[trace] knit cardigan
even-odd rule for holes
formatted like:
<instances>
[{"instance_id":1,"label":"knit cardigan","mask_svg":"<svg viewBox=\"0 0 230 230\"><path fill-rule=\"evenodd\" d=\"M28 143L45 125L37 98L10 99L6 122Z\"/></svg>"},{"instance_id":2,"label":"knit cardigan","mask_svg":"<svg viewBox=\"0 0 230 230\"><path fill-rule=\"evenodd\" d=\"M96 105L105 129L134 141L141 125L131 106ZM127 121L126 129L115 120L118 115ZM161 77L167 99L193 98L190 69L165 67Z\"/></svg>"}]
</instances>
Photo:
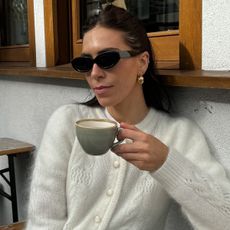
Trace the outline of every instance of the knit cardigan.
<instances>
[{"instance_id":1,"label":"knit cardigan","mask_svg":"<svg viewBox=\"0 0 230 230\"><path fill-rule=\"evenodd\" d=\"M75 122L82 118L104 118L113 119L104 108L94 108L81 105L72 104L63 106L56 110L50 118L46 127L42 141L37 154L31 184L28 212L27 230L110 230L163 230L172 199L180 205L183 213L195 230L230 230L230 182L222 166L211 155L204 136L196 124L185 118L177 118L156 110L151 109L143 120L136 126L143 131L156 137L169 147L169 154L165 163L156 172L142 171L110 151L100 156L92 156L85 153L79 144L75 131Z\"/></svg>"}]
</instances>

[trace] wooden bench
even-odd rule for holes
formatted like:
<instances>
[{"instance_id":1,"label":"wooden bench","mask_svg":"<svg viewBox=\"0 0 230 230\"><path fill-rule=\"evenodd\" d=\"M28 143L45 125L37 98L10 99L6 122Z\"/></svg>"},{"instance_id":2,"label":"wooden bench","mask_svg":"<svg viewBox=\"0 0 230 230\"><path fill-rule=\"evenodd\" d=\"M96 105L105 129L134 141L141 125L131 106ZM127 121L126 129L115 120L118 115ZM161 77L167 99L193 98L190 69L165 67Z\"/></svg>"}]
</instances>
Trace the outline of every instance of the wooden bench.
<instances>
[{"instance_id":1,"label":"wooden bench","mask_svg":"<svg viewBox=\"0 0 230 230\"><path fill-rule=\"evenodd\" d=\"M16 223L8 225L0 226L0 230L24 230L26 225L26 222L16 222Z\"/></svg>"},{"instance_id":2,"label":"wooden bench","mask_svg":"<svg viewBox=\"0 0 230 230\"><path fill-rule=\"evenodd\" d=\"M17 222L18 220L18 213L17 200L16 187L15 176L14 161L14 157L20 154L28 153L32 152L35 148L35 146L31 144L17 140L9 138L0 138L0 156L7 155L8 159L8 167L6 168L0 169L0 175L9 186L10 188L10 194L6 193L3 189L0 188L0 195L10 200L12 205L12 210L13 222ZM9 173L9 179L6 177L5 173Z\"/></svg>"}]
</instances>

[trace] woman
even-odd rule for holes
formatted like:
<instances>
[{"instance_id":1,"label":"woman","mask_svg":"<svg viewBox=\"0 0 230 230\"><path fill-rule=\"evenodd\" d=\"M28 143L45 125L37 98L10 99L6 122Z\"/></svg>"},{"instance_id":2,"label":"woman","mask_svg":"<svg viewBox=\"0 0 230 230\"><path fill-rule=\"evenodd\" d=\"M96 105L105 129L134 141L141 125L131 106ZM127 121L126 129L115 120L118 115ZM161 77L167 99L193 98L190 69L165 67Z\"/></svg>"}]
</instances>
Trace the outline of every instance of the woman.
<instances>
[{"instance_id":1,"label":"woman","mask_svg":"<svg viewBox=\"0 0 230 230\"><path fill-rule=\"evenodd\" d=\"M154 73L154 64L150 44L145 32L136 18L131 16L123 9L113 6L107 6L100 14L91 21L83 37L82 55L72 61L72 65L77 71L85 73L86 80L95 94L95 98L84 105L66 105L57 110L50 118L37 157L32 180L27 229L76 229L84 230L88 229L123 230L127 229L138 230L160 230L164 228L171 201L175 200L179 205L194 229L204 230L217 229L226 230L230 228L230 183L222 166L211 157L208 146L202 133L194 123L183 118L170 117L166 111L167 99L159 81ZM86 154L80 146L75 134L74 123L79 119L92 117L112 119L119 123L122 128L117 138L125 142L101 156L91 156Z\"/></svg>"}]
</instances>

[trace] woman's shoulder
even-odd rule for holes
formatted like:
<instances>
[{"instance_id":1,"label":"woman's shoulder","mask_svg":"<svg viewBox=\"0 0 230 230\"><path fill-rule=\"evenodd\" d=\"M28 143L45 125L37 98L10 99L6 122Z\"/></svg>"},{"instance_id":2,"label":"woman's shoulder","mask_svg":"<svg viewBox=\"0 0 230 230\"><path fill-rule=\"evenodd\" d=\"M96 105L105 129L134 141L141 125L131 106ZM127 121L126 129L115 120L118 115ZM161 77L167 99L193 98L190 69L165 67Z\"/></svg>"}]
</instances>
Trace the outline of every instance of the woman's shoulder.
<instances>
[{"instance_id":1,"label":"woman's shoulder","mask_svg":"<svg viewBox=\"0 0 230 230\"><path fill-rule=\"evenodd\" d=\"M187 117L176 114L170 114L162 112L158 112L159 116L158 129L163 130L167 130L168 133L175 133L187 135L188 132L189 134L189 135L202 132L201 129L197 123L193 120Z\"/></svg>"},{"instance_id":2,"label":"woman's shoulder","mask_svg":"<svg viewBox=\"0 0 230 230\"><path fill-rule=\"evenodd\" d=\"M180 152L183 152L188 153L188 149L194 149L195 146L203 146L203 148L207 148L207 143L206 136L201 127L194 121L186 117L178 115L172 115L161 113L159 121L157 125L156 136L169 146L170 146L176 149Z\"/></svg>"},{"instance_id":3,"label":"woman's shoulder","mask_svg":"<svg viewBox=\"0 0 230 230\"><path fill-rule=\"evenodd\" d=\"M55 116L64 116L62 115L66 116L71 115L76 116L80 116L84 114L86 114L91 110L90 107L82 104L77 103L74 103L70 104L66 104L59 107L54 111L52 115Z\"/></svg>"},{"instance_id":4,"label":"woman's shoulder","mask_svg":"<svg viewBox=\"0 0 230 230\"><path fill-rule=\"evenodd\" d=\"M91 107L77 103L71 103L73 104L68 104L62 105L55 110L53 112L49 118L48 119L46 127L46 131L48 130L49 134L51 132L67 133L75 130L75 122L80 119L85 118L89 116L89 114L92 114L94 110Z\"/></svg>"},{"instance_id":5,"label":"woman's shoulder","mask_svg":"<svg viewBox=\"0 0 230 230\"><path fill-rule=\"evenodd\" d=\"M62 120L62 121L71 118L69 117L73 117L76 116L76 112L77 106L76 104L67 104L63 105L54 110L49 119L49 121L55 120L58 121Z\"/></svg>"},{"instance_id":6,"label":"woman's shoulder","mask_svg":"<svg viewBox=\"0 0 230 230\"><path fill-rule=\"evenodd\" d=\"M92 107L82 104L77 103L74 103L70 104L66 104L61 106L54 111L51 117L51 119L72 120L72 119L76 120L78 119L99 116L103 114L104 112L103 108L99 107Z\"/></svg>"}]
</instances>

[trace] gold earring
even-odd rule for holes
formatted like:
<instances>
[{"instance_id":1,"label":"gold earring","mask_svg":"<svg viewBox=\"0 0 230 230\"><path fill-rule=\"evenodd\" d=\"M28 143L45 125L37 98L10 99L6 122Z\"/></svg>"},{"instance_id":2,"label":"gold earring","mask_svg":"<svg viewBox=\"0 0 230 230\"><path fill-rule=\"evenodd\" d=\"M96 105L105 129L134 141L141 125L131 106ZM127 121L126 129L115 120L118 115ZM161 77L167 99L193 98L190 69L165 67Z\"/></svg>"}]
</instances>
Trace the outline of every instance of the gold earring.
<instances>
[{"instance_id":1,"label":"gold earring","mask_svg":"<svg viewBox=\"0 0 230 230\"><path fill-rule=\"evenodd\" d=\"M142 85L144 82L144 77L142 75L138 75L138 76L137 80L140 85Z\"/></svg>"}]
</instances>

